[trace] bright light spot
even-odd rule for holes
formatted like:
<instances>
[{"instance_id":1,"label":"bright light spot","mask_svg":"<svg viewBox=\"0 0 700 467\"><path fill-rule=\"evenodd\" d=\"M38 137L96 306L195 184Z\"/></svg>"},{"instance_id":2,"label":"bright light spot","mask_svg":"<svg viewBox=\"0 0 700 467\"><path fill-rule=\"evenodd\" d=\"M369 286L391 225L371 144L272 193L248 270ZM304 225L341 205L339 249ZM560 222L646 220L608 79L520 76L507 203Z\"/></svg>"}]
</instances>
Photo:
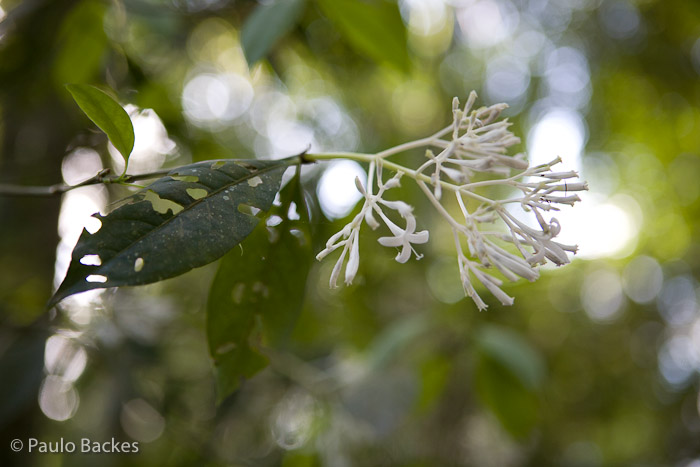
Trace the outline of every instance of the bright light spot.
<instances>
[{"instance_id":1,"label":"bright light spot","mask_svg":"<svg viewBox=\"0 0 700 467\"><path fill-rule=\"evenodd\" d=\"M438 100L427 83L417 80L412 80L403 83L395 89L392 98L392 107L394 119L400 127L405 129L408 133L421 133L430 131L436 118L442 114L437 104Z\"/></svg>"},{"instance_id":2,"label":"bright light spot","mask_svg":"<svg viewBox=\"0 0 700 467\"><path fill-rule=\"evenodd\" d=\"M408 6L408 21L406 21L410 30L416 34L423 36L428 36L436 34L446 26L447 20L447 9L443 0L401 0L401 6ZM402 13L407 10L402 7Z\"/></svg>"},{"instance_id":3,"label":"bright light spot","mask_svg":"<svg viewBox=\"0 0 700 467\"><path fill-rule=\"evenodd\" d=\"M87 360L87 354L82 346L67 337L56 334L46 340L44 362L47 373L56 376L60 376L65 382L74 382L81 376L86 366Z\"/></svg>"},{"instance_id":4,"label":"bright light spot","mask_svg":"<svg viewBox=\"0 0 700 467\"><path fill-rule=\"evenodd\" d=\"M39 405L43 413L49 418L58 421L64 421L72 418L77 410L79 403L79 397L71 382L68 382L57 376L49 375L43 381L39 394Z\"/></svg>"},{"instance_id":5,"label":"bright light spot","mask_svg":"<svg viewBox=\"0 0 700 467\"><path fill-rule=\"evenodd\" d=\"M687 325L697 318L699 309L697 297L695 289L696 285L692 276L677 276L665 282L657 301L657 308L662 316L668 324L675 327L679 327Z\"/></svg>"},{"instance_id":6,"label":"bright light spot","mask_svg":"<svg viewBox=\"0 0 700 467\"><path fill-rule=\"evenodd\" d=\"M599 10L600 19L605 29L609 36L615 39L627 39L633 37L639 29L641 24L641 17L636 7L627 1L614 1L612 2L606 2L604 6Z\"/></svg>"},{"instance_id":7,"label":"bright light spot","mask_svg":"<svg viewBox=\"0 0 700 467\"><path fill-rule=\"evenodd\" d=\"M571 93L575 93L580 91L590 82L590 76L588 62L585 56L579 51L570 47L562 47L551 52L547 58L546 71L546 76L548 83L551 88L560 92Z\"/></svg>"},{"instance_id":8,"label":"bright light spot","mask_svg":"<svg viewBox=\"0 0 700 467\"><path fill-rule=\"evenodd\" d=\"M142 399L132 399L123 406L120 418L123 429L130 437L140 442L147 443L154 441L162 435L165 427L165 421L159 412L155 410L152 406Z\"/></svg>"},{"instance_id":9,"label":"bright light spot","mask_svg":"<svg viewBox=\"0 0 700 467\"><path fill-rule=\"evenodd\" d=\"M541 32L535 29L528 28L517 36L513 41L511 46L513 55L525 58L531 58L536 56L544 46L548 38Z\"/></svg>"},{"instance_id":10,"label":"bright light spot","mask_svg":"<svg viewBox=\"0 0 700 467\"><path fill-rule=\"evenodd\" d=\"M309 439L311 435L314 421L318 410L315 400L307 394L298 392L294 392L284 397L277 406L273 418L271 430L276 443L282 448L288 450L298 449L304 445Z\"/></svg>"},{"instance_id":11,"label":"bright light spot","mask_svg":"<svg viewBox=\"0 0 700 467\"><path fill-rule=\"evenodd\" d=\"M625 267L623 278L624 287L625 291L629 298L638 303L649 303L657 296L660 291L663 284L663 272L660 265L654 258L642 255L635 258Z\"/></svg>"},{"instance_id":12,"label":"bright light spot","mask_svg":"<svg viewBox=\"0 0 700 467\"><path fill-rule=\"evenodd\" d=\"M563 108L554 108L543 115L528 133L529 157L532 166L550 162L558 156L562 158L563 164L559 167L563 170L581 170L581 154L586 138L586 130L584 122L579 112Z\"/></svg>"},{"instance_id":13,"label":"bright light spot","mask_svg":"<svg viewBox=\"0 0 700 467\"><path fill-rule=\"evenodd\" d=\"M506 0L497 2L493 0L480 0L456 11L457 21L462 33L466 38L470 46L477 48L484 48L493 46L510 37L517 27L519 20L519 13L512 3Z\"/></svg>"},{"instance_id":14,"label":"bright light spot","mask_svg":"<svg viewBox=\"0 0 700 467\"><path fill-rule=\"evenodd\" d=\"M77 148L65 157L62 162L62 173L65 184L74 185L96 175L100 171L104 168L99 155L95 150L88 148Z\"/></svg>"},{"instance_id":15,"label":"bright light spot","mask_svg":"<svg viewBox=\"0 0 700 467\"><path fill-rule=\"evenodd\" d=\"M581 291L581 298L584 309L591 319L600 322L606 322L611 321L617 318L622 310L624 303L624 296L622 290L622 283L618 274L611 270L601 269L588 273L585 277Z\"/></svg>"},{"instance_id":16,"label":"bright light spot","mask_svg":"<svg viewBox=\"0 0 700 467\"><path fill-rule=\"evenodd\" d=\"M634 199L625 195L617 195L607 199L598 196L594 193L585 193L578 193L583 200L572 208L566 207L559 213L552 214L561 222L562 232L557 238L564 243L578 244L577 258L592 259L608 257L620 258L631 254L635 246L641 224L641 209Z\"/></svg>"},{"instance_id":17,"label":"bright light spot","mask_svg":"<svg viewBox=\"0 0 700 467\"><path fill-rule=\"evenodd\" d=\"M355 205L362 197L355 184L355 178L358 177L364 183L368 175L359 164L353 161L338 161L330 163L330 165L323 174L318 186L318 196L320 205L325 215L332 219L342 218L348 215L352 210Z\"/></svg>"},{"instance_id":18,"label":"bright light spot","mask_svg":"<svg viewBox=\"0 0 700 467\"><path fill-rule=\"evenodd\" d=\"M182 103L186 117L196 125L203 127L217 128L236 119L248 109L253 99L254 93L253 87L247 79L241 75L236 73L213 74L203 73L194 77L185 85L182 96Z\"/></svg>"},{"instance_id":19,"label":"bright light spot","mask_svg":"<svg viewBox=\"0 0 700 467\"><path fill-rule=\"evenodd\" d=\"M521 61L510 57L499 57L489 61L486 72L486 92L490 100L496 102L507 102L516 100L522 96L527 90L530 83L530 72L528 66Z\"/></svg>"},{"instance_id":20,"label":"bright light spot","mask_svg":"<svg viewBox=\"0 0 700 467\"><path fill-rule=\"evenodd\" d=\"M167 155L173 153L176 147L174 142L168 138L167 131L157 114L151 109L145 109L139 112L135 106L129 104L124 108L130 115L134 129L135 137L135 142L133 150L129 158L128 173L135 174L152 171L161 167ZM122 155L110 143L109 148L115 170L119 173L123 171L124 163Z\"/></svg>"},{"instance_id":21,"label":"bright light spot","mask_svg":"<svg viewBox=\"0 0 700 467\"><path fill-rule=\"evenodd\" d=\"M692 341L686 336L682 335L677 335L667 340L658 353L658 358L659 370L666 381L673 386L682 386L695 371L694 362L692 361L693 347Z\"/></svg>"}]
</instances>

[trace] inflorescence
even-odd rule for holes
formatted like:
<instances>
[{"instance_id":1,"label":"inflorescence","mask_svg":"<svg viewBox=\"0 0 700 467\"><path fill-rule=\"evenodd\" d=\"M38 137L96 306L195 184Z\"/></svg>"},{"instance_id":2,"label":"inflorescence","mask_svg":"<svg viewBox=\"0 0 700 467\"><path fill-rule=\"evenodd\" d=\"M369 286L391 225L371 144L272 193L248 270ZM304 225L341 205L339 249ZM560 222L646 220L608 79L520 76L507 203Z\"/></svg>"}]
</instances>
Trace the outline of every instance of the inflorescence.
<instances>
[{"instance_id":1,"label":"inflorescence","mask_svg":"<svg viewBox=\"0 0 700 467\"><path fill-rule=\"evenodd\" d=\"M572 205L581 199L574 193L588 188L585 182L577 181L578 175L575 171L553 172L551 168L562 161L559 157L546 164L529 167L525 154L507 155L508 148L521 142L509 129L511 123L498 117L508 105L500 104L473 109L477 96L473 91L462 109L456 97L452 104L453 123L430 137L401 145L376 154L343 153L343 157L370 163L366 184L356 178L356 185L364 199L361 210L344 228L329 239L325 248L316 257L320 260L337 249L343 248L330 277L330 287L335 287L345 264L344 282L351 285L359 269L359 231L364 222L373 230L384 224L393 235L377 239L381 245L400 249L395 261L406 263L413 253L418 260L422 257L413 246L428 243L430 233L426 230L416 231L417 223L412 206L402 201L384 199L387 192L398 186L402 176L413 179L452 230L461 282L466 295L472 298L480 310L488 307L473 287L474 280L480 283L504 305L511 305L514 299L501 289L502 280L485 271L497 269L507 280L514 281L521 277L533 282L539 277L538 266L550 261L557 265L569 263L567 252L576 253L576 245L565 245L554 240L562 228L555 217L546 220L545 213L559 210L558 205ZM425 162L415 170L389 161L388 157L414 148L425 148ZM506 199L492 199L476 192L490 186L505 186L514 188L519 195ZM537 227L527 225L506 207L519 204L523 211L533 213ZM456 219L443 204L451 196L455 197L460 213ZM397 225L385 214L395 210L405 226ZM388 170L395 174L384 182L383 173Z\"/></svg>"}]
</instances>

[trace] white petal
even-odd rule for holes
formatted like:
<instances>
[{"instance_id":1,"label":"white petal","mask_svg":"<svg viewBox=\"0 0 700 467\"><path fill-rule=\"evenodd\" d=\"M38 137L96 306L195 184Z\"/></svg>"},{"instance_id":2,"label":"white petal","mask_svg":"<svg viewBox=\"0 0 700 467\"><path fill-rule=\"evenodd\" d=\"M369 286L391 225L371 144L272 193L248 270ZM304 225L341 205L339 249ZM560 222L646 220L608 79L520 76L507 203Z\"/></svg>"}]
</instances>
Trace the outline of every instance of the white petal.
<instances>
[{"instance_id":1,"label":"white petal","mask_svg":"<svg viewBox=\"0 0 700 467\"><path fill-rule=\"evenodd\" d=\"M400 263L406 263L410 258L412 250L409 244L405 243L401 251L395 258L396 261Z\"/></svg>"},{"instance_id":2,"label":"white petal","mask_svg":"<svg viewBox=\"0 0 700 467\"><path fill-rule=\"evenodd\" d=\"M403 245L404 241L403 236L396 236L392 237L382 237L378 239L378 241L382 246L391 247L398 247Z\"/></svg>"},{"instance_id":3,"label":"white petal","mask_svg":"<svg viewBox=\"0 0 700 467\"><path fill-rule=\"evenodd\" d=\"M418 232L408 235L408 239L410 243L419 244L423 244L428 242L429 240L429 231L426 230Z\"/></svg>"},{"instance_id":4,"label":"white petal","mask_svg":"<svg viewBox=\"0 0 700 467\"><path fill-rule=\"evenodd\" d=\"M350 286L358 270L359 266L359 238L357 238L357 233L355 233L351 246L350 254L346 268L345 273L345 283Z\"/></svg>"},{"instance_id":5,"label":"white petal","mask_svg":"<svg viewBox=\"0 0 700 467\"><path fill-rule=\"evenodd\" d=\"M341 268L342 268L346 254L348 248L344 248L332 271L329 282L329 286L332 288L337 288L337 280L339 276Z\"/></svg>"}]
</instances>

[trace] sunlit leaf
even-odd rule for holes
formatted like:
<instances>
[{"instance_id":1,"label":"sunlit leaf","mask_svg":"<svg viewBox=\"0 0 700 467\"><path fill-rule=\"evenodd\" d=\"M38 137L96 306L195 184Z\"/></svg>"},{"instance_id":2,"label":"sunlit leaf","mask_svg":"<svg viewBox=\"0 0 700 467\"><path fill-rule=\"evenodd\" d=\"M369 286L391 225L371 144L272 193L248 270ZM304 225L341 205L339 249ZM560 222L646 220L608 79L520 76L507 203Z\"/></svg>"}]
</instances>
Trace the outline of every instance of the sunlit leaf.
<instances>
[{"instance_id":1,"label":"sunlit leaf","mask_svg":"<svg viewBox=\"0 0 700 467\"><path fill-rule=\"evenodd\" d=\"M241 30L241 44L247 61L250 66L267 55L275 44L294 27L303 12L305 5L305 0L278 0L271 2L260 4L246 20Z\"/></svg>"},{"instance_id":2,"label":"sunlit leaf","mask_svg":"<svg viewBox=\"0 0 700 467\"><path fill-rule=\"evenodd\" d=\"M240 249L234 249L222 258L210 292L207 307L207 333L210 352L216 364L219 396L221 401L239 386L241 379L250 377L265 366L266 362L251 343L259 339L276 346L283 344L294 327L302 307L305 291L306 281L312 258L307 215L296 177L282 192L282 205L243 242Z\"/></svg>"},{"instance_id":3,"label":"sunlit leaf","mask_svg":"<svg viewBox=\"0 0 700 467\"><path fill-rule=\"evenodd\" d=\"M123 204L107 215L95 214L102 224L100 230L92 234L84 230L72 254L72 260L65 279L49 303L51 307L67 296L90 289L151 283L175 276L218 259L252 232L259 220L254 214L269 209L279 188L283 172L291 164L298 162L297 157L277 161L237 160L205 161L175 169L168 174L125 200Z\"/></svg>"},{"instance_id":4,"label":"sunlit leaf","mask_svg":"<svg viewBox=\"0 0 700 467\"><path fill-rule=\"evenodd\" d=\"M134 145L134 132L131 120L125 110L111 97L97 87L83 84L67 84L67 88L80 108L101 130L105 132L111 142L127 162Z\"/></svg>"},{"instance_id":5,"label":"sunlit leaf","mask_svg":"<svg viewBox=\"0 0 700 467\"><path fill-rule=\"evenodd\" d=\"M407 47L406 30L399 11L397 3L384 0L317 0L323 12L339 29L349 44L359 53L369 57L379 63L387 63L403 71L409 70L410 62Z\"/></svg>"}]
</instances>

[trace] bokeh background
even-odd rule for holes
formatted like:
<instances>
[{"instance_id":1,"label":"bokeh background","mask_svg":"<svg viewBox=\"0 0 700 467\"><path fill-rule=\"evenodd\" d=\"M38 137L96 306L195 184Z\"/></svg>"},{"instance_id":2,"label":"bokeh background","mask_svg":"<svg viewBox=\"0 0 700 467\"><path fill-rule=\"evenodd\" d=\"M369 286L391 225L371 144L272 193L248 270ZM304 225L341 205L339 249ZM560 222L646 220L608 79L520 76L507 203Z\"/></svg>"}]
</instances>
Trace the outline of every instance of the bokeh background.
<instances>
[{"instance_id":1,"label":"bokeh background","mask_svg":"<svg viewBox=\"0 0 700 467\"><path fill-rule=\"evenodd\" d=\"M431 237L421 261L398 265L370 232L362 235L360 272L354 286L332 290L326 285L334 260L314 264L308 281L306 305L287 348L278 349L269 366L218 407L204 329L204 307L215 264L151 286L84 293L66 300L59 309L45 314L44 305L66 270L71 250L91 215L128 193L124 188L86 187L55 198L0 197L0 457L3 465L260 465L308 466L395 465L420 466L447 465L665 465L700 466L700 309L698 305L700 158L700 2L671 0L399 0L401 23L392 26L403 59L357 46L367 17L340 24L327 0L294 1L292 23L263 59L249 67L240 46L242 26L259 4L251 0L0 0L0 182L29 185L79 182L107 166L120 171L120 157L71 100L63 83L90 83L111 86L132 117L137 140L129 171L137 173L216 158L278 158L304 151L375 151L430 134L450 122L450 100L476 90L483 104L503 102L530 160L537 164L561 155L564 169L578 170L591 188L578 206L559 215L565 240L580 244L580 252L566 268L545 268L540 281L506 286L516 305L504 308L490 297L488 311L479 313L462 292L449 233L415 187L405 182L400 195L411 202ZM304 184L315 200L312 221L317 249L341 226L359 198L352 180L367 169L350 161L307 167ZM139 454L87 456L60 454L22 456L9 451L11 438L49 441L90 439L140 442ZM405 155L406 164L420 159L418 153Z\"/></svg>"}]
</instances>

